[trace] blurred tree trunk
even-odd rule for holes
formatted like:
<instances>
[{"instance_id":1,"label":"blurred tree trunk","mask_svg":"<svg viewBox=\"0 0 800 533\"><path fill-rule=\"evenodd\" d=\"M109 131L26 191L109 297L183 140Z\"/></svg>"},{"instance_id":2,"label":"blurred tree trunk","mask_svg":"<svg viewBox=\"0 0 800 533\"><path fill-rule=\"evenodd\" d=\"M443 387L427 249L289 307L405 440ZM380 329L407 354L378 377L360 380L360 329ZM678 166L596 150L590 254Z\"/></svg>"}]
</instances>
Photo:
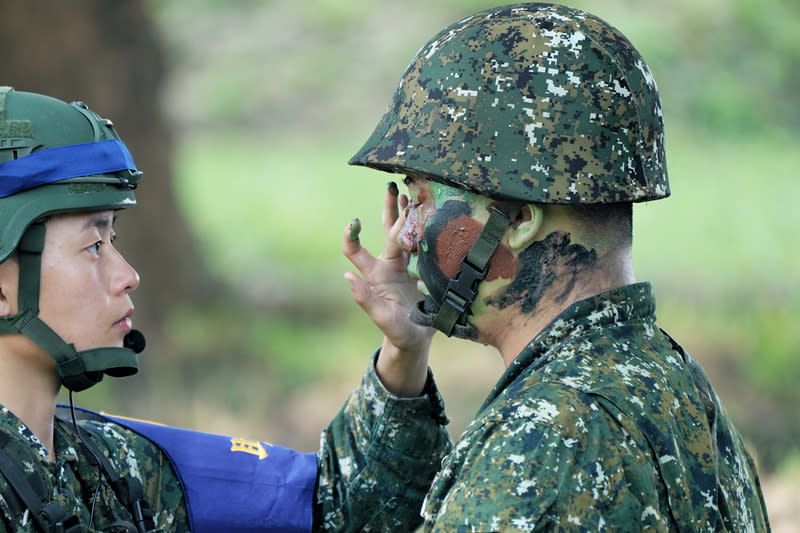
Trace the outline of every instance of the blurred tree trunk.
<instances>
[{"instance_id":1,"label":"blurred tree trunk","mask_svg":"<svg viewBox=\"0 0 800 533\"><path fill-rule=\"evenodd\" d=\"M196 293L197 284L208 279L194 251L190 233L178 210L171 180L172 133L160 106L165 74L164 58L156 29L146 11L146 3L138 0L30 0L23 2L6 2L0 20L0 85L10 85L16 89L43 93L68 101L81 100L103 117L111 119L121 137L127 144L144 176L141 186L136 192L138 208L120 217L117 226L120 236L119 247L140 274L142 283L134 295L137 310L134 318L137 325L148 334L148 345L157 349L164 316L171 304Z\"/></svg>"}]
</instances>

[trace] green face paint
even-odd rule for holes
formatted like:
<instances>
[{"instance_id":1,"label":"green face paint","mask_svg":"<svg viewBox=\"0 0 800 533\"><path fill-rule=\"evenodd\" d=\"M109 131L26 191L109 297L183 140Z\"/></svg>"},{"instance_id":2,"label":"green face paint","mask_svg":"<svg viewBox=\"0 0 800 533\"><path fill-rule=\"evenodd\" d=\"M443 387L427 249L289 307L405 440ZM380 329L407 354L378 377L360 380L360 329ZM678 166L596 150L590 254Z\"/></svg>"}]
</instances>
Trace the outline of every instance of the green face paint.
<instances>
[{"instance_id":1,"label":"green face paint","mask_svg":"<svg viewBox=\"0 0 800 533\"><path fill-rule=\"evenodd\" d=\"M447 200L455 199L473 206L474 211L477 213L485 211L488 213L488 207L492 200L484 196L482 196L467 190L436 182L430 181L430 190L433 196L437 209L442 207Z\"/></svg>"},{"instance_id":2,"label":"green face paint","mask_svg":"<svg viewBox=\"0 0 800 533\"><path fill-rule=\"evenodd\" d=\"M359 218L353 218L350 225L350 230L349 237L351 241L357 241L362 228L361 223Z\"/></svg>"},{"instance_id":3,"label":"green face paint","mask_svg":"<svg viewBox=\"0 0 800 533\"><path fill-rule=\"evenodd\" d=\"M418 257L416 253L409 255L409 260L407 265L406 270L410 277L418 281L420 278L417 265L418 261Z\"/></svg>"}]
</instances>

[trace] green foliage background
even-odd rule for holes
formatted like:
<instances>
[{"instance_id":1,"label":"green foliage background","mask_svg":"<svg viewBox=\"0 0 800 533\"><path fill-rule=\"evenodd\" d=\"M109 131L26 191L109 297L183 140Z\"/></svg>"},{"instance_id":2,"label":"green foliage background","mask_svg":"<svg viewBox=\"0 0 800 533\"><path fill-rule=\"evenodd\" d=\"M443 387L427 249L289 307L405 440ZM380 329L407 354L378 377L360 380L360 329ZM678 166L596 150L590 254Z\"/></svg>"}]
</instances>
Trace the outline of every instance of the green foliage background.
<instances>
[{"instance_id":1,"label":"green foliage background","mask_svg":"<svg viewBox=\"0 0 800 533\"><path fill-rule=\"evenodd\" d=\"M214 431L242 433L309 450L316 449L317 435L354 386L381 336L351 301L342 273L350 267L339 251L343 228L356 215L364 224L363 240L376 254L381 247L380 204L389 175L345 165L376 124L400 76L417 49L442 27L492 3L471 0L409 1L330 0L294 1L151 0L150 5L168 46L172 74L164 103L181 137L174 177L182 209L195 231L204 254L222 284L224 299L205 306L176 305L167 328L170 351L145 362L149 390L164 391L138 400L136 410L168 422ZM800 133L800 7L794 2L778 0L571 2L617 25L637 46L649 62L661 90L667 126L667 155L673 197L635 208L635 258L638 279L654 281L661 323L703 364L765 470L779 469L800 454L800 358L800 258L796 247L800 216L793 204L800 195L796 174ZM500 359L489 349L437 338L431 360L453 420L451 431L458 435L503 369ZM97 393L114 405L107 388Z\"/></svg>"}]
</instances>

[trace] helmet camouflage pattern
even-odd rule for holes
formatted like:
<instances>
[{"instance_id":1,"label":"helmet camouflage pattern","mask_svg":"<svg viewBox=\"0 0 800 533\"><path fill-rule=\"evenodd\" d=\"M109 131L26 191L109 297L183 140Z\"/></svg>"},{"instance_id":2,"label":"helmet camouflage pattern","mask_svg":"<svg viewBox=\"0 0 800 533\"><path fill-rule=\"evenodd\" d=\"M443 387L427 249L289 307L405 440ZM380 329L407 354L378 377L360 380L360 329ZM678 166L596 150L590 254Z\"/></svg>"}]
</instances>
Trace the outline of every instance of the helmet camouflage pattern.
<instances>
[{"instance_id":1,"label":"helmet camouflage pattern","mask_svg":"<svg viewBox=\"0 0 800 533\"><path fill-rule=\"evenodd\" d=\"M640 54L619 31L598 18L583 11L559 5L530 3L487 9L448 26L423 47L409 65L379 125L350 163L402 174L414 174L499 199L514 199L536 203L587 204L648 201L669 196L664 148L662 108L654 78Z\"/></svg>"}]
</instances>

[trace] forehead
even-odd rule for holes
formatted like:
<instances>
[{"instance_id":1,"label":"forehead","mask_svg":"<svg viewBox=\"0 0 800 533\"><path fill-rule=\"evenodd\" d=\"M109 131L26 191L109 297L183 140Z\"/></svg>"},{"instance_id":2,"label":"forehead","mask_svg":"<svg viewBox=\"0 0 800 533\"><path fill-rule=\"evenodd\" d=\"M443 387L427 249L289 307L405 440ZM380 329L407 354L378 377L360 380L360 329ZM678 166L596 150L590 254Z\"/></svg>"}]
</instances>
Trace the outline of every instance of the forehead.
<instances>
[{"instance_id":1,"label":"forehead","mask_svg":"<svg viewBox=\"0 0 800 533\"><path fill-rule=\"evenodd\" d=\"M80 232L96 228L98 229L111 228L116 218L114 210L102 210L100 211L84 211L54 214L48 217L46 221L46 225L48 229L48 235L52 232Z\"/></svg>"}]
</instances>

